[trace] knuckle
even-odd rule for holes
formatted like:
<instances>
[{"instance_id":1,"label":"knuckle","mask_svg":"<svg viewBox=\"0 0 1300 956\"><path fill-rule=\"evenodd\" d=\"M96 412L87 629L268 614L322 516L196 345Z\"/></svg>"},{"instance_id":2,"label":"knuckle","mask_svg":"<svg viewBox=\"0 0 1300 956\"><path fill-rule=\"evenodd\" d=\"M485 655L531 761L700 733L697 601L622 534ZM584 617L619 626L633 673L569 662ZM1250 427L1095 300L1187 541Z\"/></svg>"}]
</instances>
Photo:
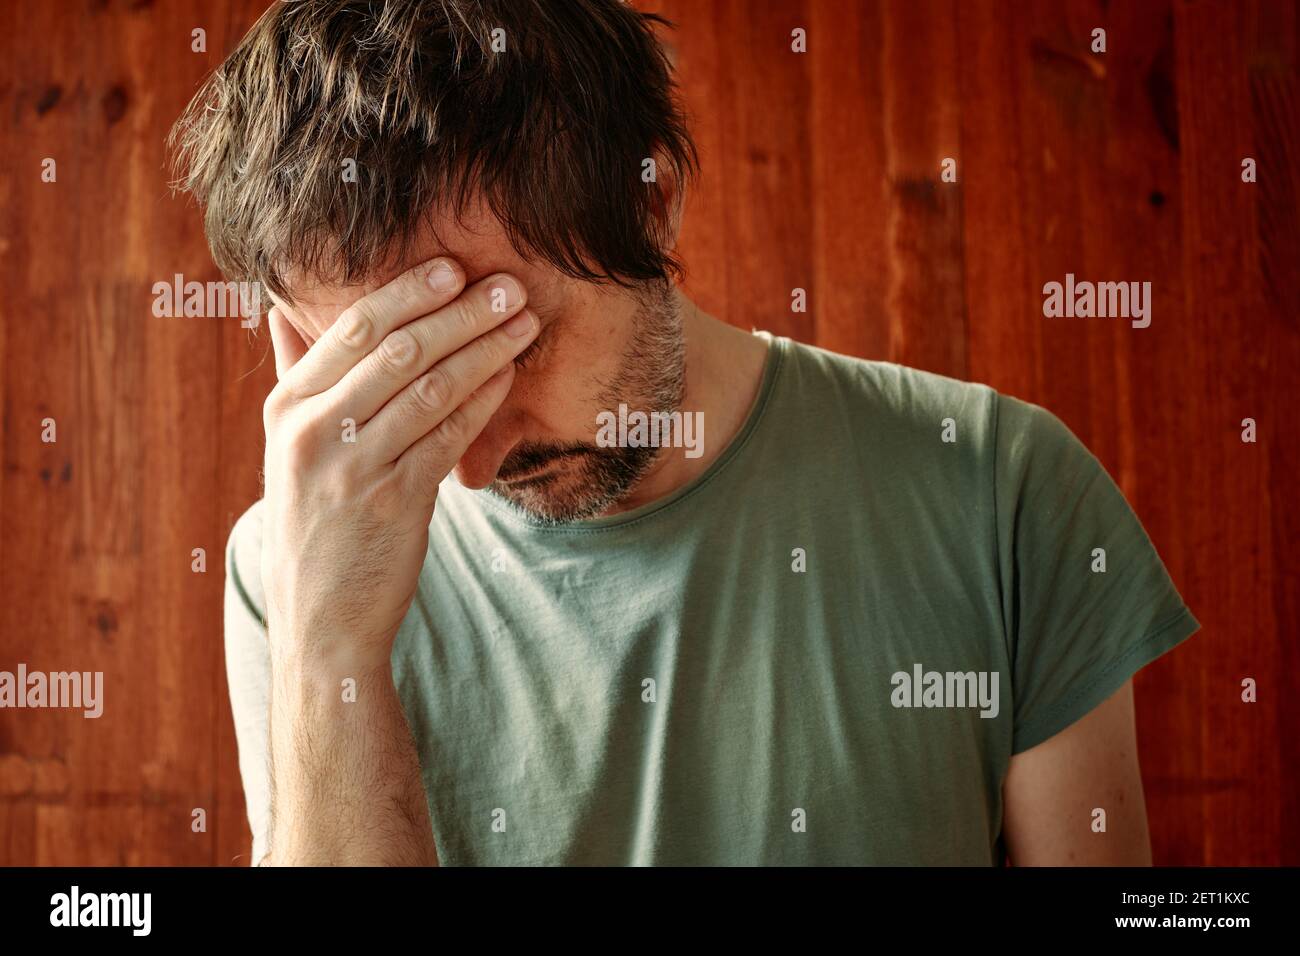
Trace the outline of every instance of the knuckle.
<instances>
[{"instance_id":1,"label":"knuckle","mask_svg":"<svg viewBox=\"0 0 1300 956\"><path fill-rule=\"evenodd\" d=\"M393 283L386 291L387 302L385 306L403 314L410 312L423 311L420 307L428 301L427 292L422 283L418 282L416 274L412 273Z\"/></svg>"},{"instance_id":2,"label":"knuckle","mask_svg":"<svg viewBox=\"0 0 1300 956\"><path fill-rule=\"evenodd\" d=\"M382 342L378 353L381 360L391 368L398 371L405 370L414 364L420 353L419 345L412 333L408 329L402 328L390 333Z\"/></svg>"},{"instance_id":3,"label":"knuckle","mask_svg":"<svg viewBox=\"0 0 1300 956\"><path fill-rule=\"evenodd\" d=\"M441 366L436 366L420 378L413 384L413 396L419 405L431 411L441 410L449 405L454 393L454 384L446 371Z\"/></svg>"},{"instance_id":4,"label":"knuckle","mask_svg":"<svg viewBox=\"0 0 1300 956\"><path fill-rule=\"evenodd\" d=\"M281 437L279 442L285 463L294 471L302 470L308 467L314 459L316 448L316 443L312 434L306 429L296 428Z\"/></svg>"},{"instance_id":5,"label":"knuckle","mask_svg":"<svg viewBox=\"0 0 1300 956\"><path fill-rule=\"evenodd\" d=\"M499 330L494 334L485 338L480 341L479 350L482 362L493 369L502 367L516 356L527 341L511 336L503 330Z\"/></svg>"},{"instance_id":6,"label":"knuckle","mask_svg":"<svg viewBox=\"0 0 1300 956\"><path fill-rule=\"evenodd\" d=\"M354 348L362 348L370 341L376 326L375 320L369 309L361 303L357 303L344 310L338 320L338 338L344 345Z\"/></svg>"},{"instance_id":7,"label":"knuckle","mask_svg":"<svg viewBox=\"0 0 1300 956\"><path fill-rule=\"evenodd\" d=\"M440 424L436 432L438 444L444 449L452 449L466 443L469 438L469 423L468 418L463 409L457 409Z\"/></svg>"},{"instance_id":8,"label":"knuckle","mask_svg":"<svg viewBox=\"0 0 1300 956\"><path fill-rule=\"evenodd\" d=\"M486 310L463 297L456 300L447 307L450 313L448 325L453 327L452 331L462 337L478 334L483 321Z\"/></svg>"},{"instance_id":9,"label":"knuckle","mask_svg":"<svg viewBox=\"0 0 1300 956\"><path fill-rule=\"evenodd\" d=\"M271 389L263 404L263 424L268 429L284 415L292 404L292 396L282 382Z\"/></svg>"}]
</instances>

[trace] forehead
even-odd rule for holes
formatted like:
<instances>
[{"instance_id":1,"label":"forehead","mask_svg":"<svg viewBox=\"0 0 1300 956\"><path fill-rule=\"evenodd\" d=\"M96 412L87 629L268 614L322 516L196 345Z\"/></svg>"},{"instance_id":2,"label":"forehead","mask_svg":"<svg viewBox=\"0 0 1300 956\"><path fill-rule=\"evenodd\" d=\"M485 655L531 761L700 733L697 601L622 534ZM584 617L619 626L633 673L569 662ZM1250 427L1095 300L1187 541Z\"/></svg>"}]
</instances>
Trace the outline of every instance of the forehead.
<instances>
[{"instance_id":1,"label":"forehead","mask_svg":"<svg viewBox=\"0 0 1300 956\"><path fill-rule=\"evenodd\" d=\"M348 306L414 266L443 255L456 259L466 272L468 286L495 273L507 273L519 279L526 288L530 305L543 308L556 301L567 278L544 261L527 262L512 246L501 223L480 205L475 205L458 218L452 215L436 215L417 235L404 256L380 267L365 282L354 285L328 285L304 279L289 284L295 300L288 310L305 332L316 338L325 332ZM285 304L276 299L276 304L284 308Z\"/></svg>"}]
</instances>

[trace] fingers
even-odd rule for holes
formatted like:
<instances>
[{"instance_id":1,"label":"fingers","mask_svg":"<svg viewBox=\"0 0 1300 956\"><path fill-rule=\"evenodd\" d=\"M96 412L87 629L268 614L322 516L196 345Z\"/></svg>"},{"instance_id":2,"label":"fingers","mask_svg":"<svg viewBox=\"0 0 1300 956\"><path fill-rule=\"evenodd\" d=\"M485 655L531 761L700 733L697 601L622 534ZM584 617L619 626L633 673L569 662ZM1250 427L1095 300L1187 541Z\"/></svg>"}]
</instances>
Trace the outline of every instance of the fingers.
<instances>
[{"instance_id":1,"label":"fingers","mask_svg":"<svg viewBox=\"0 0 1300 956\"><path fill-rule=\"evenodd\" d=\"M539 331L539 322L531 310L525 309L499 328L470 342L438 363L403 389L363 426L357 438L378 461L393 461L457 410L477 390L502 368L514 369L513 359L534 341Z\"/></svg>"},{"instance_id":2,"label":"fingers","mask_svg":"<svg viewBox=\"0 0 1300 956\"><path fill-rule=\"evenodd\" d=\"M294 395L303 398L320 393L334 386L361 360L392 332L414 319L438 310L456 298L465 283L464 270L450 258L441 257L409 270L350 306L315 344L287 377L285 384Z\"/></svg>"},{"instance_id":3,"label":"fingers","mask_svg":"<svg viewBox=\"0 0 1300 956\"><path fill-rule=\"evenodd\" d=\"M301 360L308 350L308 346L278 307L273 307L268 314L268 323L270 330L278 380L283 380L291 367Z\"/></svg>"},{"instance_id":4,"label":"fingers","mask_svg":"<svg viewBox=\"0 0 1300 956\"><path fill-rule=\"evenodd\" d=\"M476 283L445 307L393 331L346 375L336 388L337 398L332 404L338 416L350 417L359 424L365 424L389 402L438 362L500 326L508 327L526 303L526 294L521 283L507 274L496 274ZM518 352L498 347L501 360L485 370L484 377L441 410L442 415L449 413L469 391ZM430 392L428 398L447 398L451 390L445 387L443 393ZM536 333L537 323L535 316L526 332ZM506 335L505 339L513 346L514 338ZM435 422L430 421L420 434ZM437 385L436 379L428 385Z\"/></svg>"},{"instance_id":5,"label":"fingers","mask_svg":"<svg viewBox=\"0 0 1300 956\"><path fill-rule=\"evenodd\" d=\"M509 363L476 390L456 409L403 453L395 465L404 484L413 496L422 495L431 500L436 496L437 486L450 472L501 405L510 390L514 376L514 364Z\"/></svg>"}]
</instances>

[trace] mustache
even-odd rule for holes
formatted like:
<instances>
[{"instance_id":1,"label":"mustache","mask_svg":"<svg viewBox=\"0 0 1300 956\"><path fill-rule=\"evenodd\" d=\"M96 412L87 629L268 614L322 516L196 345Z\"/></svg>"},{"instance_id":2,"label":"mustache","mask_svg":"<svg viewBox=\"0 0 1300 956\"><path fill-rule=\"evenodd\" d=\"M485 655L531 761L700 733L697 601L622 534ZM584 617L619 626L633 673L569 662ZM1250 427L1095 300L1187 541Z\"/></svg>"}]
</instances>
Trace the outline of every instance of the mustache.
<instances>
[{"instance_id":1,"label":"mustache","mask_svg":"<svg viewBox=\"0 0 1300 956\"><path fill-rule=\"evenodd\" d=\"M521 442L506 456L497 472L496 480L505 481L540 470L543 466L569 458L597 453L602 450L595 446L578 443L558 444L531 442Z\"/></svg>"}]
</instances>

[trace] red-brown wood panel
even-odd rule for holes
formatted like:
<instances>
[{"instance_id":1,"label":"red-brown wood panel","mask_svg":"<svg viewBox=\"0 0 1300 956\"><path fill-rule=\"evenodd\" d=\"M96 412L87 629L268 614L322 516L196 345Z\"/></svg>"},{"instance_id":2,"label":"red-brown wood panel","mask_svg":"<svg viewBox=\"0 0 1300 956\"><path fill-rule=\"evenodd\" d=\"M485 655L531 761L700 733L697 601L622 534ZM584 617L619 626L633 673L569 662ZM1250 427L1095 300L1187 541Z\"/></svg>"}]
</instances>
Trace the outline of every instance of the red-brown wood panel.
<instances>
[{"instance_id":1,"label":"red-brown wood panel","mask_svg":"<svg viewBox=\"0 0 1300 956\"><path fill-rule=\"evenodd\" d=\"M1137 678L1140 742L1156 862L1214 865L1300 863L1300 527L1295 406L1300 355L1300 143L1295 2L912 0L637 0L677 21L670 41L705 167L680 239L689 292L712 314L844 352L974 379L1051 408L1096 452L1132 501L1204 630ZM0 711L0 864L243 864L249 852L221 651L222 546L235 517L259 495L260 403L274 376L265 341L231 320L153 317L151 286L174 275L215 280L196 208L168 192L164 135L194 90L260 13L259 0L5 3L0 14L0 397L0 669L104 670L108 706L97 721L58 711ZM1096 281L1151 281L1153 324L1043 318L1041 286L1069 274ZM1242 158L1258 161L1258 183L1241 182ZM1241 442L1242 418L1258 421L1258 443ZM1258 703L1240 701L1245 677L1258 681ZM56 420L57 442L41 442L42 419ZM790 50L794 29L807 30L807 53ZM207 573L192 571L193 549L206 549ZM1096 27L1106 29L1106 53L1089 49ZM193 29L206 30L207 52L191 51ZM807 291L808 311L791 311L793 290ZM57 161L57 181L41 181L44 159ZM956 183L940 179L943 160L955 160ZM206 811L206 832L191 827L196 808Z\"/></svg>"}]
</instances>

